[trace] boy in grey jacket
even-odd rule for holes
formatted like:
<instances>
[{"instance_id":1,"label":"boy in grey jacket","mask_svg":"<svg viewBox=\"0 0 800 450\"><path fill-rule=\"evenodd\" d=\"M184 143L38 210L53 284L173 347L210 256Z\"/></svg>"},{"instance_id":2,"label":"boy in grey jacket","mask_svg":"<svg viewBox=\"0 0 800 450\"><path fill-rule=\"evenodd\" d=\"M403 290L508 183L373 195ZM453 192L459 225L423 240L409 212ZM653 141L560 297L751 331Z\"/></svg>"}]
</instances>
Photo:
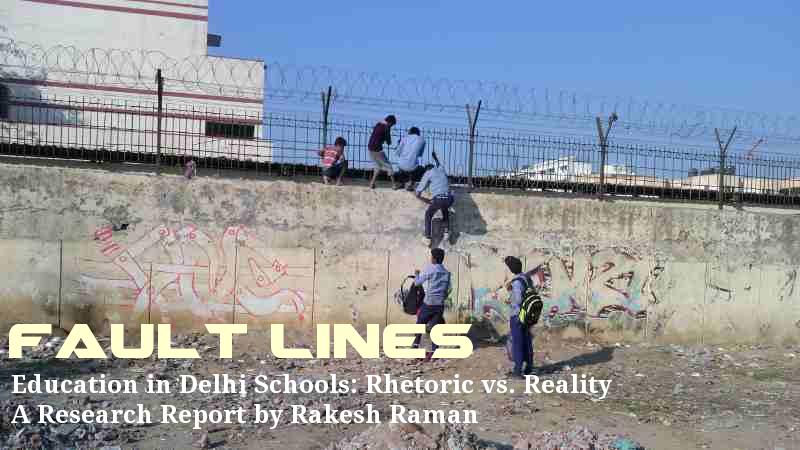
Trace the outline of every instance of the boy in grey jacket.
<instances>
[{"instance_id":1,"label":"boy in grey jacket","mask_svg":"<svg viewBox=\"0 0 800 450\"><path fill-rule=\"evenodd\" d=\"M523 272L522 262L518 258L508 255L503 261L514 276L510 283L511 296L509 300L510 306L510 321L509 325L511 336L512 357L514 364L511 376L520 377L531 374L533 370L533 344L530 329L519 320L519 315L524 293L529 287L533 287L533 283L529 276Z\"/></svg>"}]
</instances>

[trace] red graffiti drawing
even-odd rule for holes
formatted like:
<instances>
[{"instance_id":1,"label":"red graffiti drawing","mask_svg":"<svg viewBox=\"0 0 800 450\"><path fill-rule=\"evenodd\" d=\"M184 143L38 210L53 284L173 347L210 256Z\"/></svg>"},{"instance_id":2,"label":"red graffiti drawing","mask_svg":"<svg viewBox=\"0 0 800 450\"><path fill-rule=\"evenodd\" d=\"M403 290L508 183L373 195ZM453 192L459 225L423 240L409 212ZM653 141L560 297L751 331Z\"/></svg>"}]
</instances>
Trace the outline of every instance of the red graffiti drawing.
<instances>
[{"instance_id":1,"label":"red graffiti drawing","mask_svg":"<svg viewBox=\"0 0 800 450\"><path fill-rule=\"evenodd\" d=\"M81 269L80 284L87 296L102 289L114 293L111 303L134 312L157 311L163 321L169 321L171 314L188 311L196 320L230 322L233 314L240 320L305 319L305 292L281 286L286 277L310 277L307 267L295 267L277 258L267 258L249 244L254 241L242 226L227 227L218 239L190 225L176 230L166 226L157 227L132 243L124 245L114 241L112 227L101 228L94 233L97 250L104 260L85 258L80 261Z\"/></svg>"}]
</instances>

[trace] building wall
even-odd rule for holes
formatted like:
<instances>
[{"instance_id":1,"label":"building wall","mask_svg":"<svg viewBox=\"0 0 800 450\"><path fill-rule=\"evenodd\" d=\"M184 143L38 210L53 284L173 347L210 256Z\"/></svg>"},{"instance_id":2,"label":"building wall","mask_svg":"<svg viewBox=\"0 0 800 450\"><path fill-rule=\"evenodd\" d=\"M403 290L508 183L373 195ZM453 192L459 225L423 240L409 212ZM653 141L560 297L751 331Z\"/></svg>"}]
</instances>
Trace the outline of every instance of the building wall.
<instances>
[{"instance_id":1,"label":"building wall","mask_svg":"<svg viewBox=\"0 0 800 450\"><path fill-rule=\"evenodd\" d=\"M144 49L160 51L179 59L194 56L204 56L207 52L206 42L208 29L208 2L187 0L151 1L123 0L83 0L71 2L44 0L5 0L0 8L0 20L13 34L14 39L50 48L55 45L72 46L82 49L96 48L123 49Z\"/></svg>"},{"instance_id":2,"label":"building wall","mask_svg":"<svg viewBox=\"0 0 800 450\"><path fill-rule=\"evenodd\" d=\"M792 180L788 180L780 179L780 174L764 174L774 178L760 177L750 177L735 175L724 175L723 183L727 191L750 193L777 193L784 189L789 189L793 187ZM711 191L719 191L719 174L704 175L692 176L674 181L674 185L684 186Z\"/></svg>"},{"instance_id":3,"label":"building wall","mask_svg":"<svg viewBox=\"0 0 800 450\"><path fill-rule=\"evenodd\" d=\"M157 151L156 134L158 129L156 104L123 99L60 97L54 95L39 99L15 98L11 101L8 120L0 134L0 142L33 145L53 145L77 148L91 151L98 150L122 151L153 155ZM245 114L241 111L232 111L221 105L194 105L166 103L161 122L161 154L211 158L223 157L262 162L270 161L272 157L271 141L261 139L263 132L263 124L260 113ZM206 136L206 124L208 122L246 124L253 128L253 138L241 139L230 139Z\"/></svg>"},{"instance_id":4,"label":"building wall","mask_svg":"<svg viewBox=\"0 0 800 450\"><path fill-rule=\"evenodd\" d=\"M0 23L6 27L5 33L18 42L19 54L4 57L0 81L10 92L9 117L15 122L1 138L5 141L32 136L63 135L65 123L74 146L155 153L156 70L161 68L164 79L164 141L166 149L179 149L180 153L253 159L264 161L271 159L271 147L268 142L255 143L251 140L209 138L204 133L208 121L253 125L255 138L262 138L263 92L264 70L262 61L207 56L208 2L183 0L173 1L147 0L93 0L69 2L50 0L11 0L0 5Z\"/></svg>"},{"instance_id":5,"label":"building wall","mask_svg":"<svg viewBox=\"0 0 800 450\"><path fill-rule=\"evenodd\" d=\"M72 168L0 164L0 269L7 279L0 289L0 305L5 327L17 321L48 321L66 328L79 321L101 328L106 321L132 323L169 321L187 330L210 321L248 321L255 327L279 320L303 329L316 322L386 323L411 320L391 298L404 276L425 265L428 251L419 244L424 207L407 193L353 186L325 187L317 180L281 181L175 177ZM800 292L797 288L800 217L779 210L717 211L716 206L680 206L641 202L599 202L595 200L459 191L453 220L456 242L445 245L455 285L448 306L449 320L480 320L505 333L508 311L502 286L508 275L500 260L506 254L519 255L543 291L547 315L541 330L566 336L635 341L684 342L797 342L800 337Z\"/></svg>"}]
</instances>

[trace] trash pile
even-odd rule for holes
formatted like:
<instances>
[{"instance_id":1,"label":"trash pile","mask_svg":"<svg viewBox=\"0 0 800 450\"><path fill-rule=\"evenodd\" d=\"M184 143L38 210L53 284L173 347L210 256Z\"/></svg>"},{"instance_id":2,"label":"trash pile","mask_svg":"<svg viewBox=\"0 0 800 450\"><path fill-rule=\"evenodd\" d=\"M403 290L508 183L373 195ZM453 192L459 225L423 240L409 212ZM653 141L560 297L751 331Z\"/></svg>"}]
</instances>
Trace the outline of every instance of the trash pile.
<instances>
[{"instance_id":1,"label":"trash pile","mask_svg":"<svg viewBox=\"0 0 800 450\"><path fill-rule=\"evenodd\" d=\"M456 425L447 425L436 435L432 436L424 431L419 425L407 424L383 423L367 430L351 438L330 445L324 450L462 450L491 450L496 448L480 441L475 434L468 431L462 426Z\"/></svg>"},{"instance_id":2,"label":"trash pile","mask_svg":"<svg viewBox=\"0 0 800 450\"><path fill-rule=\"evenodd\" d=\"M513 442L514 449L595 449L634 450L643 448L639 443L623 437L596 432L598 426L593 419L600 412L620 415L620 428L637 423L701 433L727 429L754 430L788 448L798 448L800 424L800 346L731 345L726 347L692 345L618 344L614 346L580 343L556 342L542 344L537 351L537 376L548 381L570 380L574 374L614 381L607 397L565 394L529 395L520 392L489 397L479 395L436 399L441 406L477 409L481 421L472 428L381 424L367 429L343 424L328 424L299 427L284 419L274 429L250 422L193 431L164 426L78 424L40 425L32 404L48 404L60 409L87 409L132 408L137 402L150 401L150 396L113 396L105 394L21 394L0 397L0 448L86 448L122 445L158 438L168 445L180 442L183 447L210 448L222 442L234 449L244 442L272 442L278 439L289 448L298 442L333 442L327 449L449 449L470 450L511 449L507 436L527 428L520 423L540 423L561 419L584 427L515 435ZM215 374L229 374L233 379L246 381L249 391L245 398L237 392L206 394L198 390L180 395L176 389L158 394L158 401L197 410L230 409L240 406L251 412L257 403L263 408L288 410L292 404L312 409L357 410L369 405L385 417L390 404L427 405L432 399L421 394L383 395L366 392L363 377L369 374L389 374L398 379L447 379L456 374L474 379L505 379L508 365L502 348L483 347L475 359L463 363L455 360L416 362L388 359L280 359L271 354L268 340L257 335L238 343L234 359L219 359L219 339L204 333L173 335L172 348L195 348L201 359L118 359L111 355L109 338L97 338L109 358L104 360L56 359L55 354L64 339L58 336L43 338L39 346L24 348L21 360L8 359L7 337L0 338L0 390L11 394L11 374L40 374L43 378L84 379L105 374L107 379L133 379L141 388L148 379L176 381L182 375L194 375L199 381ZM359 379L354 392L272 394L253 391L255 376L271 380L288 375L298 383L327 381L332 373L343 379ZM32 424L11 423L17 404L26 404ZM293 348L311 348L312 340L300 332L287 340ZM502 444L476 438L475 432L483 438L502 436ZM314 434L298 439L295 429ZM694 438L675 438L669 446L679 448L673 443ZM646 443L659 448L659 438Z\"/></svg>"},{"instance_id":3,"label":"trash pile","mask_svg":"<svg viewBox=\"0 0 800 450\"><path fill-rule=\"evenodd\" d=\"M379 424L351 438L330 445L324 450L495 450L509 447L481 440L462 425L445 425L437 435L432 436L417 425L407 424ZM513 450L644 450L643 446L637 442L621 436L594 432L584 427L578 427L567 431L526 433L514 435Z\"/></svg>"},{"instance_id":4,"label":"trash pile","mask_svg":"<svg viewBox=\"0 0 800 450\"><path fill-rule=\"evenodd\" d=\"M71 424L55 425L39 424L39 416L38 409L32 403L5 400L0 403L0 448L99 448L115 442L132 442L138 439L137 430L131 427L108 424L99 425L91 424ZM30 424L18 423L13 425L12 420L19 405L23 405L30 419Z\"/></svg>"},{"instance_id":5,"label":"trash pile","mask_svg":"<svg viewBox=\"0 0 800 450\"><path fill-rule=\"evenodd\" d=\"M642 445L630 439L612 434L594 432L584 427L577 427L567 431L523 433L514 436L513 447L516 450L633 450L645 450Z\"/></svg>"},{"instance_id":6,"label":"trash pile","mask_svg":"<svg viewBox=\"0 0 800 450\"><path fill-rule=\"evenodd\" d=\"M22 360L30 360L53 359L57 353L64 340L63 337L53 336L45 339L42 339L39 345L33 348L25 347L22 348ZM0 339L0 359L8 359L8 337Z\"/></svg>"}]
</instances>

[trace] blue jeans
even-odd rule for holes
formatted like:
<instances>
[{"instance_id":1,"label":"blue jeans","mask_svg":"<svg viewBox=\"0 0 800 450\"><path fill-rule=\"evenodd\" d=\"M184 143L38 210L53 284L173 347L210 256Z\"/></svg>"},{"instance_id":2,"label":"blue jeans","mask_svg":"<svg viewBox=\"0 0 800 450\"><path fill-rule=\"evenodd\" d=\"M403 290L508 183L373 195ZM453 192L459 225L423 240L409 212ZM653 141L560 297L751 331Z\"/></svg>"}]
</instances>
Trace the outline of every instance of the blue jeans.
<instances>
[{"instance_id":1,"label":"blue jeans","mask_svg":"<svg viewBox=\"0 0 800 450\"><path fill-rule=\"evenodd\" d=\"M445 323L444 316L444 305L434 305L436 306L428 305L423 303L417 315L417 320L416 324L426 324L426 332L436 325ZM415 339L413 345L414 348L418 348L419 346L422 335L418 334ZM431 342L431 350L435 352L438 347L435 343Z\"/></svg>"},{"instance_id":2,"label":"blue jeans","mask_svg":"<svg viewBox=\"0 0 800 450\"><path fill-rule=\"evenodd\" d=\"M414 168L409 170L401 168L396 173L396 181L400 183L419 182L423 175L425 171L424 167L418 166Z\"/></svg>"},{"instance_id":3,"label":"blue jeans","mask_svg":"<svg viewBox=\"0 0 800 450\"><path fill-rule=\"evenodd\" d=\"M323 169L323 175L330 179L336 179L340 177L347 169L348 164L346 160L336 164L334 164L327 168Z\"/></svg>"},{"instance_id":4,"label":"blue jeans","mask_svg":"<svg viewBox=\"0 0 800 450\"><path fill-rule=\"evenodd\" d=\"M443 227L449 231L449 208L454 204L454 198L452 194L447 196L439 196L433 197L430 205L426 211L425 218L425 237L432 239L432 218L438 210L441 210L443 215Z\"/></svg>"},{"instance_id":5,"label":"blue jeans","mask_svg":"<svg viewBox=\"0 0 800 450\"><path fill-rule=\"evenodd\" d=\"M519 317L515 314L510 319L510 324L512 355L514 366L513 370L515 374L522 374L523 371L528 372L533 369L533 344L529 329L520 322Z\"/></svg>"}]
</instances>

